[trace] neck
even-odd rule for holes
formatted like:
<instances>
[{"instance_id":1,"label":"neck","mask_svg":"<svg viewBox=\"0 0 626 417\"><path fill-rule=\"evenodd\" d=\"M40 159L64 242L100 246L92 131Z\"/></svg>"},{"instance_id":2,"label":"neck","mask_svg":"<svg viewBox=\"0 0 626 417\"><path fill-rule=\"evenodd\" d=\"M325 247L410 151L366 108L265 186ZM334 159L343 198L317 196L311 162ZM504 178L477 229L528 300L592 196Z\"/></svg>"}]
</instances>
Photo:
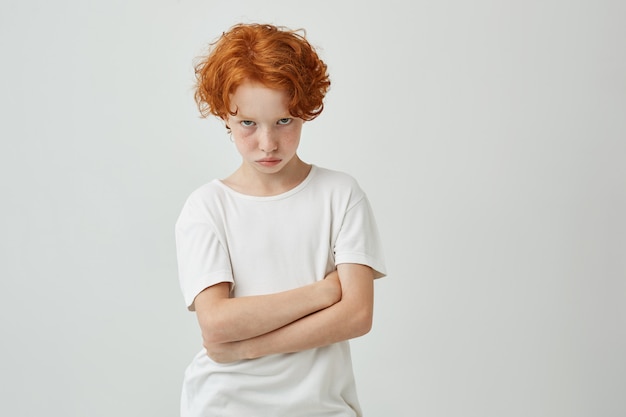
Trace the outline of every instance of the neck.
<instances>
[{"instance_id":1,"label":"neck","mask_svg":"<svg viewBox=\"0 0 626 417\"><path fill-rule=\"evenodd\" d=\"M267 174L261 173L245 165L241 165L224 183L234 189L245 194L260 196L269 196L281 194L294 188L302 182L308 175L312 166L300 160L298 156L295 156L280 172Z\"/></svg>"}]
</instances>

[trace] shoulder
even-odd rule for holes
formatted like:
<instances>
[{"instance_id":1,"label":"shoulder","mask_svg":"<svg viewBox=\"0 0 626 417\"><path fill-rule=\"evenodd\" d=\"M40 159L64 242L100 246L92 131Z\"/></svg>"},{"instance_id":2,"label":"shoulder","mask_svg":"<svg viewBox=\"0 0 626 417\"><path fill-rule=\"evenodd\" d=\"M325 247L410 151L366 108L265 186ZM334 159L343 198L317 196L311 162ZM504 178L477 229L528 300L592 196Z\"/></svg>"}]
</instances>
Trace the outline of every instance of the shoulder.
<instances>
[{"instance_id":1,"label":"shoulder","mask_svg":"<svg viewBox=\"0 0 626 417\"><path fill-rule=\"evenodd\" d=\"M185 203L193 203L200 202L211 201L217 198L219 199L223 198L225 191L219 180L215 179L197 188L190 193Z\"/></svg>"},{"instance_id":2,"label":"shoulder","mask_svg":"<svg viewBox=\"0 0 626 417\"><path fill-rule=\"evenodd\" d=\"M206 217L213 209L216 205L220 205L220 201L224 200L225 191L218 180L214 180L197 188L191 192L184 202L179 218L193 218L197 220L200 218Z\"/></svg>"},{"instance_id":3,"label":"shoulder","mask_svg":"<svg viewBox=\"0 0 626 417\"><path fill-rule=\"evenodd\" d=\"M331 206L338 210L344 211L348 210L365 199L366 195L355 178L351 175L345 172L320 167L316 167L314 178L311 182L311 186L316 194L324 201L330 202Z\"/></svg>"},{"instance_id":4,"label":"shoulder","mask_svg":"<svg viewBox=\"0 0 626 417\"><path fill-rule=\"evenodd\" d=\"M361 189L356 178L346 172L334 170L317 166L316 165L315 182L328 188L346 191L361 191Z\"/></svg>"}]
</instances>

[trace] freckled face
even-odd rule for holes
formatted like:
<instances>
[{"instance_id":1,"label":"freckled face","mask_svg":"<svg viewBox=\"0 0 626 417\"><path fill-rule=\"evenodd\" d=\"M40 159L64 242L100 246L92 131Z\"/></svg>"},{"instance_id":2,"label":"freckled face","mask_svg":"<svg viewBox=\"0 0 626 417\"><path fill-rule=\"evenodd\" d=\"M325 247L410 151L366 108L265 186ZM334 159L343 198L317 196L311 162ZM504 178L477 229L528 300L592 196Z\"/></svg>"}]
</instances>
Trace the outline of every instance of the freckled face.
<instances>
[{"instance_id":1,"label":"freckled face","mask_svg":"<svg viewBox=\"0 0 626 417\"><path fill-rule=\"evenodd\" d=\"M251 168L256 172L266 174L273 174L280 173L285 168L301 162L296 154L299 145L303 120L290 115L288 108L288 97L285 91L268 88L258 83L246 82L238 87L231 96L231 110L238 112L235 116L230 115L226 121L231 131L234 143L242 157L244 168Z\"/></svg>"}]
</instances>

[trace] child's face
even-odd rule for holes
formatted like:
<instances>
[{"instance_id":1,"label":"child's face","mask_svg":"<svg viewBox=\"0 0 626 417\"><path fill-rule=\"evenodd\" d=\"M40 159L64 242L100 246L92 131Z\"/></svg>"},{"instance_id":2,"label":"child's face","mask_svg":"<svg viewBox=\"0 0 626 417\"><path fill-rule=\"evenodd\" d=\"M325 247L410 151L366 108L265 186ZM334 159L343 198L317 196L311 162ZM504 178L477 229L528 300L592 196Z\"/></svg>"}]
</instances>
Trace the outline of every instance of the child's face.
<instances>
[{"instance_id":1,"label":"child's face","mask_svg":"<svg viewBox=\"0 0 626 417\"><path fill-rule=\"evenodd\" d=\"M229 115L226 122L232 133L233 140L243 160L243 164L257 172L265 174L273 174L281 172L290 162L296 163L299 158L294 158L299 144L303 120L290 115L288 108L288 96L284 91L267 88L261 84L248 82L239 86L231 97L231 111L238 111L235 116Z\"/></svg>"}]
</instances>

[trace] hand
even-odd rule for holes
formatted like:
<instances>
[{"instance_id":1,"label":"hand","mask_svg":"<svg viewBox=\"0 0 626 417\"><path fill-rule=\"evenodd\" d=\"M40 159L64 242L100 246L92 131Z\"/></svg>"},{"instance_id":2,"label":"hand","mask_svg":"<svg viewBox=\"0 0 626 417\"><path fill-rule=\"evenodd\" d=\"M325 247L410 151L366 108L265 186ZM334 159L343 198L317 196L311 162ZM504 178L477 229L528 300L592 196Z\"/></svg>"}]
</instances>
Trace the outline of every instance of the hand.
<instances>
[{"instance_id":1,"label":"hand","mask_svg":"<svg viewBox=\"0 0 626 417\"><path fill-rule=\"evenodd\" d=\"M204 340L203 346L206 350L206 354L214 361L218 363L230 363L245 359L241 348L242 342L213 343L209 343Z\"/></svg>"},{"instance_id":2,"label":"hand","mask_svg":"<svg viewBox=\"0 0 626 417\"><path fill-rule=\"evenodd\" d=\"M335 269L327 275L322 282L326 287L327 294L329 302L328 306L332 305L340 301L342 297L342 291L341 284L338 273Z\"/></svg>"}]
</instances>

